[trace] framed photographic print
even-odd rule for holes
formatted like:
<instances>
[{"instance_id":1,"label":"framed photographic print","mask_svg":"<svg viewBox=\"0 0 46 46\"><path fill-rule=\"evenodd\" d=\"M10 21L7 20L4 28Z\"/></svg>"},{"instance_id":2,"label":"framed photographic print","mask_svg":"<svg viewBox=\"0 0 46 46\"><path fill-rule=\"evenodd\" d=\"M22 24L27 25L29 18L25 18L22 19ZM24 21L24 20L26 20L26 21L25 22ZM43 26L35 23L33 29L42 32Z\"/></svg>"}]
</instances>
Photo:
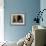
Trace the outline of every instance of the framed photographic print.
<instances>
[{"instance_id":1,"label":"framed photographic print","mask_svg":"<svg viewBox=\"0 0 46 46\"><path fill-rule=\"evenodd\" d=\"M24 25L25 23L25 18L24 14L11 14L11 24L14 25Z\"/></svg>"}]
</instances>

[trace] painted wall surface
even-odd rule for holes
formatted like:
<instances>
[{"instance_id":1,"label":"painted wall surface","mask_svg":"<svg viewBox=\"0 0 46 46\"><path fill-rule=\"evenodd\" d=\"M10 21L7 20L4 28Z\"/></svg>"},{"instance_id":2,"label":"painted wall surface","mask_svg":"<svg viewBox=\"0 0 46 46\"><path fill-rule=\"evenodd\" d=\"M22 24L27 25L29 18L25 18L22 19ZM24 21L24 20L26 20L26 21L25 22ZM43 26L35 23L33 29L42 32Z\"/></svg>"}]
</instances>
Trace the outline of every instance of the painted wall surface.
<instances>
[{"instance_id":1,"label":"painted wall surface","mask_svg":"<svg viewBox=\"0 0 46 46\"><path fill-rule=\"evenodd\" d=\"M4 41L4 4L3 0L0 0L0 42Z\"/></svg>"},{"instance_id":2,"label":"painted wall surface","mask_svg":"<svg viewBox=\"0 0 46 46\"><path fill-rule=\"evenodd\" d=\"M46 27L46 10L44 11L42 16L44 20L43 19L43 23L41 20L40 25L41 25ZM46 0L41 0L40 3L40 7L41 11L44 9L46 9Z\"/></svg>"},{"instance_id":3,"label":"painted wall surface","mask_svg":"<svg viewBox=\"0 0 46 46\"><path fill-rule=\"evenodd\" d=\"M25 36L28 32L32 30L32 23L35 23L33 21L34 17L38 16L35 14L35 13L39 11L40 7L40 0L4 0L4 27L5 29L4 30L5 40L10 41L17 41L21 38ZM17 12L24 13L25 17L26 17L25 22L26 22L25 25L21 26L15 26L11 25L11 20L10 19L11 13L19 13Z\"/></svg>"}]
</instances>

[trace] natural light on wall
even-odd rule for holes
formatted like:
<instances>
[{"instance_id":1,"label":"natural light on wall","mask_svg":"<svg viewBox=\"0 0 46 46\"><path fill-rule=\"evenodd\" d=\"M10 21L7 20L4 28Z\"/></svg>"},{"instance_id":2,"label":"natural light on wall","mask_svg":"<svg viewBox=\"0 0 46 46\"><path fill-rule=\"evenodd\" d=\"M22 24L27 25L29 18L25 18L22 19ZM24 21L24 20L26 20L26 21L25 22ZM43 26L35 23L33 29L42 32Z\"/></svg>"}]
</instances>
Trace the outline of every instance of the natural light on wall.
<instances>
[{"instance_id":1,"label":"natural light on wall","mask_svg":"<svg viewBox=\"0 0 46 46\"><path fill-rule=\"evenodd\" d=\"M4 40L4 0L0 0L0 42L3 42Z\"/></svg>"}]
</instances>

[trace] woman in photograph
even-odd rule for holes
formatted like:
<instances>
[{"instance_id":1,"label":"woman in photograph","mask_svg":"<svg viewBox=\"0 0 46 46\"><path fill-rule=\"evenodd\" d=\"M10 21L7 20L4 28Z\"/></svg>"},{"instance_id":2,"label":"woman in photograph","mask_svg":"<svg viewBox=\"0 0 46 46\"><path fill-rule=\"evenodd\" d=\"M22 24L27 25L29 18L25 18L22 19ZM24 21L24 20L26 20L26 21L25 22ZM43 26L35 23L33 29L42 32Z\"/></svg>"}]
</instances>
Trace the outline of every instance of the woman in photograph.
<instances>
[{"instance_id":1,"label":"woman in photograph","mask_svg":"<svg viewBox=\"0 0 46 46\"><path fill-rule=\"evenodd\" d=\"M17 22L16 21L16 17L14 15L13 17L13 23Z\"/></svg>"},{"instance_id":2,"label":"woman in photograph","mask_svg":"<svg viewBox=\"0 0 46 46\"><path fill-rule=\"evenodd\" d=\"M23 23L23 19L21 15L17 15L17 22L19 23Z\"/></svg>"}]
</instances>

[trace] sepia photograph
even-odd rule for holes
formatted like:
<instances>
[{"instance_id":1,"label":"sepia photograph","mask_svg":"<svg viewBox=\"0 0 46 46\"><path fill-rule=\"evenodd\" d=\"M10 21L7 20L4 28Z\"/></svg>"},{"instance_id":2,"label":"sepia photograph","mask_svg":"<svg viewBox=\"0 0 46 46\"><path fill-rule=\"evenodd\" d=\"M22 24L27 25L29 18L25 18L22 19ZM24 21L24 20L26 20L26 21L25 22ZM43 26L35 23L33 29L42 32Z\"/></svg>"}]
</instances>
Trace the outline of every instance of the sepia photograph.
<instances>
[{"instance_id":1,"label":"sepia photograph","mask_svg":"<svg viewBox=\"0 0 46 46\"><path fill-rule=\"evenodd\" d=\"M11 14L11 24L16 25L24 25L25 23L25 18L24 14Z\"/></svg>"}]
</instances>

